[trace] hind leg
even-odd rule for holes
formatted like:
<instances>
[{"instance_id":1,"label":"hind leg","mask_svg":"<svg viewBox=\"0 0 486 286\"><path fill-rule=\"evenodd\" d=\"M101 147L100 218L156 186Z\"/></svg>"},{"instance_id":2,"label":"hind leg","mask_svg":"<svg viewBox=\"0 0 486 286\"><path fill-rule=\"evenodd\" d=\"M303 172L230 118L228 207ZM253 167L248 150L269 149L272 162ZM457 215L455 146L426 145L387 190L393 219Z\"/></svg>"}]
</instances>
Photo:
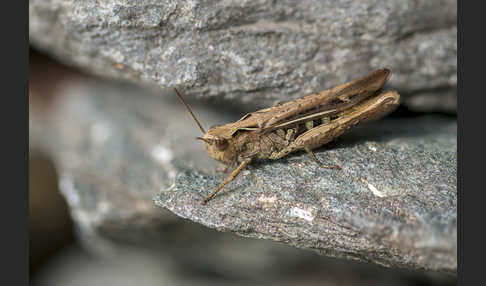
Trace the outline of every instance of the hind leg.
<instances>
[{"instance_id":1,"label":"hind leg","mask_svg":"<svg viewBox=\"0 0 486 286\"><path fill-rule=\"evenodd\" d=\"M322 163L315 155L310 148L306 147L304 147L305 150L310 156L320 167L332 169L341 169L341 167L337 165L326 165L322 164Z\"/></svg>"}]
</instances>

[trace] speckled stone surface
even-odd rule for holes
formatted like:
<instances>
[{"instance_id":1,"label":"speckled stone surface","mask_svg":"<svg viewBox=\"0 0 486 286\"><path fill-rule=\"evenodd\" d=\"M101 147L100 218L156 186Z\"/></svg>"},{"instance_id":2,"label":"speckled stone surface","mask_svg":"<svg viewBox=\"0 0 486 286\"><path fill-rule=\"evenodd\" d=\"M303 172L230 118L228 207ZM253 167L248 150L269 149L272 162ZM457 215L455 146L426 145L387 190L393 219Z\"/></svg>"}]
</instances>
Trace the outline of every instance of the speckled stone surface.
<instances>
[{"instance_id":1,"label":"speckled stone surface","mask_svg":"<svg viewBox=\"0 0 486 286\"><path fill-rule=\"evenodd\" d=\"M230 231L245 236L281 241L297 247L315 250L321 254L373 262L392 267L405 267L454 272L457 266L456 247L457 240L456 139L456 126L454 122L431 117L418 119L390 119L368 125L346 136L327 150L322 149L317 155L322 161L340 165L342 170L321 169L305 154L299 154L279 161L263 163L251 166L223 192L205 206L201 206L201 200L222 180L224 176L210 176L189 170L180 173L174 185L160 194L156 199L156 203L183 217L222 231Z\"/></svg>"},{"instance_id":2,"label":"speckled stone surface","mask_svg":"<svg viewBox=\"0 0 486 286\"><path fill-rule=\"evenodd\" d=\"M456 105L457 59L457 0L435 0L351 1L347 0L277 1L266 0L260 1L181 1L152 0L146 1L109 0L98 1L30 0L29 5L29 39L31 44L63 61L100 75L157 85L164 88L178 86L188 95L204 97L225 97L240 102L256 104L262 107L283 100L300 97L347 81L382 67L389 67L394 73L394 80L389 84L403 95L404 103L412 108L455 112ZM449 95L448 100L441 99L445 95ZM417 100L411 100L416 96L422 96Z\"/></svg>"}]
</instances>

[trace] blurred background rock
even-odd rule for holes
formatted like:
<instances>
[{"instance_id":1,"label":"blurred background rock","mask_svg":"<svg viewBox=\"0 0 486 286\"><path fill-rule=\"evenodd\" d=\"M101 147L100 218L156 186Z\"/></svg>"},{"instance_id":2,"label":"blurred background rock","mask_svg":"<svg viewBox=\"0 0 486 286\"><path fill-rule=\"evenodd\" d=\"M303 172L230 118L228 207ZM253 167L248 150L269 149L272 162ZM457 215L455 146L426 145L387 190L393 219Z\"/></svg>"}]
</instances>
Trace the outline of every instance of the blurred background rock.
<instances>
[{"instance_id":1,"label":"blurred background rock","mask_svg":"<svg viewBox=\"0 0 486 286\"><path fill-rule=\"evenodd\" d=\"M74 237L73 226L65 198L60 193L58 187L58 178L55 166L50 158L42 151L29 144L29 234L30 256L29 258L30 274L36 273L38 269L63 248L67 246L71 246L74 242ZM35 93L29 93L29 100L35 100L47 104L51 99L50 97L55 93L50 89L57 84L56 78L65 71L69 70L54 62L44 55L40 54L33 50L29 50L29 57L30 61L29 68L29 88L40 89L40 91Z\"/></svg>"}]
</instances>

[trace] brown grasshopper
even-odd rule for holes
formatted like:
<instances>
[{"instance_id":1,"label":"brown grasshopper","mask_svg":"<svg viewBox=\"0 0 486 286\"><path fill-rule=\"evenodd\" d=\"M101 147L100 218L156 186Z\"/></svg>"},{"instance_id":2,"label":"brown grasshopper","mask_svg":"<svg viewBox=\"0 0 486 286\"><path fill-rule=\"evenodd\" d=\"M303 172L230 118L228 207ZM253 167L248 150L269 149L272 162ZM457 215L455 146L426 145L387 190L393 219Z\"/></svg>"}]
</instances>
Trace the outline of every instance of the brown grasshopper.
<instances>
[{"instance_id":1,"label":"brown grasshopper","mask_svg":"<svg viewBox=\"0 0 486 286\"><path fill-rule=\"evenodd\" d=\"M205 142L207 151L211 157L227 165L239 164L217 188L202 201L203 206L218 192L229 183L253 160L272 159L279 159L294 151L305 150L319 166L331 168L341 168L337 166L324 166L311 151L331 141L359 123L384 116L394 110L399 104L400 95L394 91L381 91L382 87L391 76L391 71L387 69L379 69L363 77L324 91L268 108L249 113L236 122L214 126L206 132L176 89L174 89L180 99L196 122L203 134L199 139Z\"/></svg>"}]
</instances>

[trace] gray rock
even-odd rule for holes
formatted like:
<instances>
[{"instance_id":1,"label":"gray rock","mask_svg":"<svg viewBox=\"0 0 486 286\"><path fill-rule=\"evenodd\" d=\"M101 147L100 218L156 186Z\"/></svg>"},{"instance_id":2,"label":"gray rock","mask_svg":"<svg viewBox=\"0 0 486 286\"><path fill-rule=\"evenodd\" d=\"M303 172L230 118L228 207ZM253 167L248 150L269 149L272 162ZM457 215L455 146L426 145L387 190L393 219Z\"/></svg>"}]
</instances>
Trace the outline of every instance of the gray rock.
<instances>
[{"instance_id":1,"label":"gray rock","mask_svg":"<svg viewBox=\"0 0 486 286\"><path fill-rule=\"evenodd\" d=\"M419 277L428 281L437 280L420 273L383 272L381 268L371 265L351 264L324 258L316 254L266 240L246 239L230 233L222 233L178 217L154 204L153 197L173 183L176 175L184 168L196 168L202 171L215 170L218 165L207 157L203 146L195 139L199 131L175 96L157 97L157 93L139 89L135 87L79 78L66 80L56 78L57 89L52 106L47 108L36 101L38 89L31 89L30 120L30 144L48 152L54 160L60 177L59 186L68 203L80 240L93 257L91 263L75 266L77 270L91 277L107 276L108 281L123 279L123 275L129 275L128 281L145 274L139 274L140 269L160 268L157 277L166 277L169 285L227 285L228 281L238 282L244 285L259 283L267 285L315 285L316 281L325 281L330 285L355 285L359 280L359 285L409 285L407 281ZM201 120L206 123L226 122L240 115L227 112L215 112L221 109L217 106L209 107L191 103ZM149 268L141 257L147 254L154 263ZM372 278L363 283L361 273L374 273ZM117 267L124 274L113 278L111 269ZM45 279L52 282L65 276L56 274ZM73 271L68 267L58 270L63 273ZM131 250L135 257L125 255L127 250ZM67 259L61 259L64 266L68 265ZM109 267L93 267L99 264Z\"/></svg>"},{"instance_id":2,"label":"gray rock","mask_svg":"<svg viewBox=\"0 0 486 286\"><path fill-rule=\"evenodd\" d=\"M186 270L195 269L249 282L288 277L285 269L304 267L304 273L334 268L335 262L319 259L317 255L268 241L239 238L229 233L220 233L182 219L155 205L152 199L157 193L156 203L178 214L218 230L231 231L241 235L275 240L294 246L318 250L320 254L358 259L384 265L454 272L456 267L456 155L455 122L439 117L382 120L359 128L316 154L323 160L341 165L342 171L320 169L304 154L296 154L282 160L253 165L227 188L227 194L222 193L205 207L200 205L201 200L224 176L214 170L219 166L205 153L204 146L194 139L200 132L173 94L157 98L156 91L146 91L130 86L84 79L61 81L53 105L48 109L36 103L36 96L31 95L29 123L30 144L42 148L51 154L59 171L61 191L68 201L81 240L98 254L111 253L127 246L148 249L153 253L169 256L171 261ZM238 119L244 112L214 104L190 103L205 127ZM339 270L329 272L349 273L339 279L364 271L374 273L386 281L381 269Z\"/></svg>"},{"instance_id":3,"label":"gray rock","mask_svg":"<svg viewBox=\"0 0 486 286\"><path fill-rule=\"evenodd\" d=\"M305 252L283 245L252 239L244 239L231 234L224 234L182 219L171 213L156 206L152 200L155 195L170 186L180 169L179 165L201 169L213 169L218 165L208 159L203 148L195 139L199 131L174 94L171 101L130 85L75 78L59 82L53 105L47 108L36 101L35 89L31 90L31 98L29 122L30 144L49 153L56 164L59 176L59 186L69 205L71 214L76 226L78 236L85 247L98 256L107 257L122 255L128 249L141 253L148 252L162 261L170 261L171 267L188 275L216 276L222 279L241 279L248 283L262 280L275 279L283 275L282 270L313 262L328 264ZM194 103L194 109L204 122L211 114L209 108ZM227 120L228 114L221 113L213 120ZM182 278L180 283L187 285Z\"/></svg>"},{"instance_id":4,"label":"gray rock","mask_svg":"<svg viewBox=\"0 0 486 286\"><path fill-rule=\"evenodd\" d=\"M340 171L319 168L306 154L297 154L278 161L255 164L248 169L226 188L226 194L222 193L205 206L201 206L202 199L223 179L223 175L214 176L188 169L178 175L175 184L162 192L156 199L156 203L183 217L221 231L230 231L243 236L275 240L301 248L314 250L323 255L333 256L372 262L391 267L402 267L449 272L455 272L457 265L457 239L456 122L438 117L426 117L409 119L388 119L364 126L345 136L338 142L317 153L322 161L343 167Z\"/></svg>"},{"instance_id":5,"label":"gray rock","mask_svg":"<svg viewBox=\"0 0 486 286\"><path fill-rule=\"evenodd\" d=\"M405 104L413 111L426 113L427 112L442 112L451 114L455 114L457 105L457 89L447 89L441 90L426 91L419 93L414 94L413 96L407 97ZM442 96L436 96L439 92Z\"/></svg>"},{"instance_id":6,"label":"gray rock","mask_svg":"<svg viewBox=\"0 0 486 286\"><path fill-rule=\"evenodd\" d=\"M435 105L422 105L420 107L434 110L442 108L441 97L445 91L454 95L457 78L457 54L456 1L452 0L336 1L236 1L128 1L124 0L94 1L31 0L29 4L29 35L30 43L64 61L84 68L98 74L166 87L181 86L186 94L204 97L224 97L262 107L274 102L298 97L336 85L381 67L389 67L395 73L390 86L407 95L428 93L434 97Z\"/></svg>"},{"instance_id":7,"label":"gray rock","mask_svg":"<svg viewBox=\"0 0 486 286\"><path fill-rule=\"evenodd\" d=\"M103 257L92 255L79 248L69 248L59 255L40 273L30 278L32 286L74 286L95 285L107 285L130 286L134 285L155 286L163 285L186 286L215 286L232 285L236 286L257 285L278 285L289 286L293 285L306 286L324 285L335 286L387 286L391 285L398 286L436 285L444 286L455 285L454 279L434 279L392 271L384 271L379 267L359 263L338 263L331 261L326 264L313 262L313 264L301 265L282 271L280 276L272 279L261 280L258 271L245 277L230 280L212 275L201 275L190 271L191 267L187 265L182 269L175 267L171 260L149 252L140 251L140 249L129 249L110 257ZM240 269L245 267L241 264Z\"/></svg>"}]
</instances>

